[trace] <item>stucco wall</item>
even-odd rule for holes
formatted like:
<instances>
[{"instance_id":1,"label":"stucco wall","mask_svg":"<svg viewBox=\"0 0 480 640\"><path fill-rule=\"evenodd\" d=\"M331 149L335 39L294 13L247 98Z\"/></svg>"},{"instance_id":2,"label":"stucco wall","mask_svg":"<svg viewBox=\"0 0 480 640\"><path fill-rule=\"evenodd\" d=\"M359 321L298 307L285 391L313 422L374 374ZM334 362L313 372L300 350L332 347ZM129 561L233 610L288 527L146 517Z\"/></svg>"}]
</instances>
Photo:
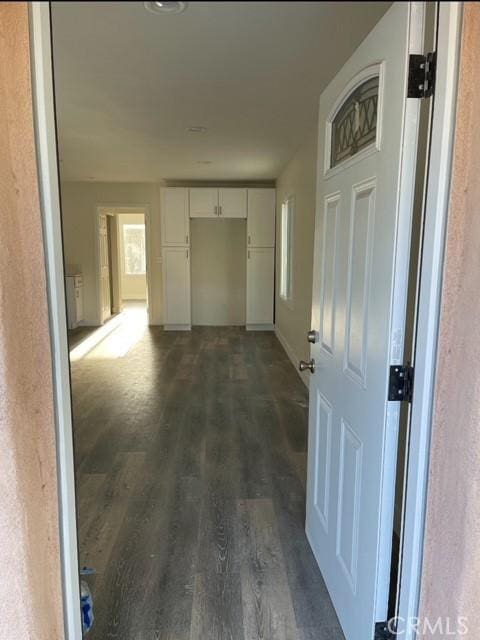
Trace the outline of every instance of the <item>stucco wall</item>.
<instances>
[{"instance_id":1,"label":"stucco wall","mask_svg":"<svg viewBox=\"0 0 480 640\"><path fill-rule=\"evenodd\" d=\"M53 395L44 262L33 131L27 3L0 3L0 356L0 639L59 640L64 637L62 612Z\"/></svg>"},{"instance_id":2,"label":"stucco wall","mask_svg":"<svg viewBox=\"0 0 480 640\"><path fill-rule=\"evenodd\" d=\"M476 640L480 636L477 629L480 598L480 209L480 84L478 70L478 60L480 56L480 3L465 3L463 42L461 60L453 180L448 224L444 283L442 303L436 396L433 426L421 608L421 617L434 621L442 617L444 634L427 632L425 638L445 638L446 620L450 619L451 630L463 630L456 626L458 617L467 617L468 634L448 636Z\"/></svg>"}]
</instances>

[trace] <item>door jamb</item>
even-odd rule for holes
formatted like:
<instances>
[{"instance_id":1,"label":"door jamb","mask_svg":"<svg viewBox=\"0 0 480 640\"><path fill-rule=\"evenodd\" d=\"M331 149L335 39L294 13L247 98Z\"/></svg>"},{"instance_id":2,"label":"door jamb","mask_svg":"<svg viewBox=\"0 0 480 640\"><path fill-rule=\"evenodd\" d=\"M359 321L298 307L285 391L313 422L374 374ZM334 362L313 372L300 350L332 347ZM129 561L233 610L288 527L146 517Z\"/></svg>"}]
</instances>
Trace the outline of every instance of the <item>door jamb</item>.
<instances>
[{"instance_id":1,"label":"door jamb","mask_svg":"<svg viewBox=\"0 0 480 640\"><path fill-rule=\"evenodd\" d=\"M51 41L50 4L36 1L29 3L30 41L34 123L45 258L53 376L57 458L57 472L64 625L66 640L82 640L82 626L80 604L80 590L73 438L70 376L65 291L63 246L60 201Z\"/></svg>"},{"instance_id":2,"label":"door jamb","mask_svg":"<svg viewBox=\"0 0 480 640\"><path fill-rule=\"evenodd\" d=\"M421 580L431 424L445 235L451 172L462 11L462 2L440 3L437 75L437 93L432 129L432 142L425 216L425 230L418 314L415 397L412 406L412 419L405 517L405 542L403 552L402 588L399 605L398 632L403 632L405 640L414 640L414 631L406 622L418 614ZM79 588L73 443L63 260L54 103L51 43L50 3L35 1L30 4L32 67L32 80L34 92L34 111L44 238L53 362L58 474L63 597L66 639L82 640Z\"/></svg>"},{"instance_id":3,"label":"door jamb","mask_svg":"<svg viewBox=\"0 0 480 640\"><path fill-rule=\"evenodd\" d=\"M437 73L425 209L424 231L420 275L420 289L418 303L415 362L415 388L411 411L410 439L408 448L407 481L405 502L402 580L397 620L397 633L406 640L415 640L416 633L410 621L414 620L418 614L421 584L430 447L431 424L435 384L435 370L444 260L445 233L449 201L455 121L460 46L461 40L462 2L440 3L438 18Z\"/></svg>"}]
</instances>

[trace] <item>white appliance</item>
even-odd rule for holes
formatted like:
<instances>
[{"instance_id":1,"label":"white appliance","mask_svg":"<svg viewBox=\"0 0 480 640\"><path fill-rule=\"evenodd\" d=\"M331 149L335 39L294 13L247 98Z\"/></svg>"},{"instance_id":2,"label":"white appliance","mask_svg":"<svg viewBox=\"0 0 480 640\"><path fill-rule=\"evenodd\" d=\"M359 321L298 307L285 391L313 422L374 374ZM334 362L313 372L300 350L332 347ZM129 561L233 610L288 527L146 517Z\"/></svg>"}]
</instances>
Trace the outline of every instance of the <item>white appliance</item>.
<instances>
[{"instance_id":1,"label":"white appliance","mask_svg":"<svg viewBox=\"0 0 480 640\"><path fill-rule=\"evenodd\" d=\"M66 277L67 314L68 328L73 329L77 327L82 322L84 318L83 284L83 274L73 274Z\"/></svg>"}]
</instances>

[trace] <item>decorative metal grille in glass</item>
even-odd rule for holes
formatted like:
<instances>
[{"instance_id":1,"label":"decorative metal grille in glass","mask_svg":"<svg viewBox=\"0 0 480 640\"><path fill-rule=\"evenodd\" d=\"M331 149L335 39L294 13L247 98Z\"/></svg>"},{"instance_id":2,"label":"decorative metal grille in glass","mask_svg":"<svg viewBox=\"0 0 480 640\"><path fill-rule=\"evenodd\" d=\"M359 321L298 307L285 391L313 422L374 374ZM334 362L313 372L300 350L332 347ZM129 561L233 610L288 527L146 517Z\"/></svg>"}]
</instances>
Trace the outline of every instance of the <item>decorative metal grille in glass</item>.
<instances>
[{"instance_id":1,"label":"decorative metal grille in glass","mask_svg":"<svg viewBox=\"0 0 480 640\"><path fill-rule=\"evenodd\" d=\"M123 224L124 250L124 266L126 275L141 275L146 273L145 240L145 224Z\"/></svg>"},{"instance_id":2,"label":"decorative metal grille in glass","mask_svg":"<svg viewBox=\"0 0 480 640\"><path fill-rule=\"evenodd\" d=\"M331 156L330 167L333 167L357 153L374 142L376 138L379 83L379 77L377 76L366 81L356 88L348 97L337 113L332 123L331 150Z\"/></svg>"}]
</instances>

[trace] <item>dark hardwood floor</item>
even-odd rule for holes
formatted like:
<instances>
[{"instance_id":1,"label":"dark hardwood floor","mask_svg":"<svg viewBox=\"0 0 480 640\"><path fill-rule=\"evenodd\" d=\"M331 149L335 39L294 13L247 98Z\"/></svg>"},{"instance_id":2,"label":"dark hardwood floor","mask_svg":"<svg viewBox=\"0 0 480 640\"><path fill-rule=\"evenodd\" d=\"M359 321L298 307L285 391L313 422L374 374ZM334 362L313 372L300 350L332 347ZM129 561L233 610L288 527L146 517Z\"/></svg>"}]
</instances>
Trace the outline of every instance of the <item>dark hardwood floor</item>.
<instances>
[{"instance_id":1,"label":"dark hardwood floor","mask_svg":"<svg viewBox=\"0 0 480 640\"><path fill-rule=\"evenodd\" d=\"M72 363L80 550L81 564L96 568L97 574L88 580L94 595L96 621L89 638L96 640L339 640L343 637L322 578L304 534L308 393L273 333L248 333L240 328L194 328L191 333L168 333L159 328L143 328L130 343L130 350L123 354L119 337L113 347L102 343L82 359ZM115 340L115 330L106 340Z\"/></svg>"}]
</instances>

